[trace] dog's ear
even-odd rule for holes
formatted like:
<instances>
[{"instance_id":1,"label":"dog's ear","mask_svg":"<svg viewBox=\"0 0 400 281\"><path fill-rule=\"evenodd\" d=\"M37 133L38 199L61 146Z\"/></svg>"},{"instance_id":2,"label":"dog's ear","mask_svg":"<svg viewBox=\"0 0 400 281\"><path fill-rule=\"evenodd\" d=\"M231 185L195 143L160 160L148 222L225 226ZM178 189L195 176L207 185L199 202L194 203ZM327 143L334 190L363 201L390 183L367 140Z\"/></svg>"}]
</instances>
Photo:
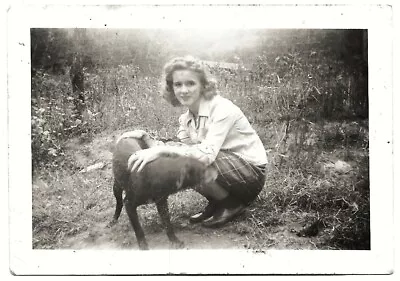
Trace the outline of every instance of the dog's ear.
<instances>
[{"instance_id":1,"label":"dog's ear","mask_svg":"<svg viewBox=\"0 0 400 281\"><path fill-rule=\"evenodd\" d=\"M213 182L217 179L218 175L218 172L216 168L211 166L210 166L206 168L204 174L204 184L208 184Z\"/></svg>"}]
</instances>

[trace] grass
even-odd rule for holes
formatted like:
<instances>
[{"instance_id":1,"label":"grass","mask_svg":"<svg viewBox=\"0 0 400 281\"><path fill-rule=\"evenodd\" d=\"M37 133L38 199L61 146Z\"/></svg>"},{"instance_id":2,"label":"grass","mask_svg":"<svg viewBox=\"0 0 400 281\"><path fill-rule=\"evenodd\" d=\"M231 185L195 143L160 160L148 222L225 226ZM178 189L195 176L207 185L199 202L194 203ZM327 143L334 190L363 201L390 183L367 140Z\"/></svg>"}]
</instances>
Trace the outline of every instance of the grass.
<instances>
[{"instance_id":1,"label":"grass","mask_svg":"<svg viewBox=\"0 0 400 281\"><path fill-rule=\"evenodd\" d=\"M112 181L108 173L100 171L96 178L89 175L74 174L69 172L63 172L51 178L46 177L48 184L48 188L39 188L33 192L33 231L34 235L33 248L50 247L57 247L64 238L68 236L74 235L91 227L94 223L103 221L107 217L110 212L109 207L113 202L110 193ZM45 237L39 239L34 237ZM51 243L45 242L50 240Z\"/></svg>"},{"instance_id":2,"label":"grass","mask_svg":"<svg viewBox=\"0 0 400 281\"><path fill-rule=\"evenodd\" d=\"M291 226L296 225L293 231L297 232L317 221L321 221L322 225L316 244L318 249L369 249L369 198L367 181L360 179L360 168L355 167L349 174L339 175L333 171L304 174L303 170L290 168L280 168L270 165L265 186L256 200L239 219L226 226L224 231L236 233L242 236L248 237L248 247L254 249L264 249L282 242L285 237L273 237L279 232L292 231ZM86 173L79 173L83 165L89 165L99 161L110 163L110 153L99 156L112 138L107 133L90 142L82 145L70 146L70 153L81 159L78 152L89 150L85 155L86 163L81 162L77 169L56 170L52 172L44 171L35 175L33 194L33 249L59 248L65 247L66 240L81 233L105 224L111 220L115 206L115 200L112 194L112 172L109 164L102 169ZM189 190L170 196L169 201L172 222L177 229L191 229L187 222L189 216L201 210L206 205L206 200L194 191ZM141 222L146 233L162 233L163 229L154 204L138 207ZM123 210L119 231L133 235L127 216ZM366 163L363 156L352 154L362 168ZM328 157L324 154L317 162L325 161ZM292 241L290 247L301 247ZM340 157L344 152L336 151Z\"/></svg>"},{"instance_id":3,"label":"grass","mask_svg":"<svg viewBox=\"0 0 400 281\"><path fill-rule=\"evenodd\" d=\"M370 249L369 206L368 120L348 120L342 118L318 120L322 105L305 103L316 87L322 94L324 83L318 80L313 88L309 81L302 83L300 75L285 76L286 81L268 81L270 87L263 87L262 83L245 86L240 80L230 80L223 93L240 106L262 139L270 159L265 187L256 200L239 219L225 227L224 231L236 233L247 238L247 248L264 249L269 247L288 248L303 248L304 244L293 232L313 237L313 248L324 249ZM176 135L177 118L184 109L171 107L158 96L158 78L140 75L132 82L130 67L121 66L87 76L87 95L89 112L79 120L69 112L68 100L40 96L41 92L56 93L67 91L68 75L35 77L32 90L34 95L39 97L33 105L33 151L35 156L33 186L32 217L33 249L65 248L69 239L106 224L112 217L115 205L112 189L112 175L110 162L112 141L124 130L143 129L159 137L167 138ZM172 220L177 228L192 229L187 220L190 215L202 209L207 202L194 191L186 191L171 196L169 202ZM162 228L154 205L139 206L139 213L145 232L161 232ZM122 237L128 233L133 234L126 215L121 215L121 223L115 231ZM82 169L99 162L107 163L103 169L80 174ZM351 167L350 171L342 172L335 169L335 163L339 160L346 161ZM343 92L343 85L331 80L327 85L329 92L335 92L335 82L339 85L336 90ZM319 71L308 65L308 70L317 81ZM123 247L130 246L133 240L123 240ZM305 118L315 110L313 121ZM300 100L292 91L301 92ZM341 77L347 78L342 71Z\"/></svg>"}]
</instances>

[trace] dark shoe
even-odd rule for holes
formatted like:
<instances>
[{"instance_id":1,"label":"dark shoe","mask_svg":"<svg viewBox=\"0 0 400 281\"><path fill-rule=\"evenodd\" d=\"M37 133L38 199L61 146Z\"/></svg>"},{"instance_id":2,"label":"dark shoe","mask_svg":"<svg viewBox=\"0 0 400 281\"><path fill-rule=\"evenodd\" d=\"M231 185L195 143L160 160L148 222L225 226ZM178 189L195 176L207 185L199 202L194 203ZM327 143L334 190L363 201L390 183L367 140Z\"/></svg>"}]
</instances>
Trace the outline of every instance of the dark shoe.
<instances>
[{"instance_id":1,"label":"dark shoe","mask_svg":"<svg viewBox=\"0 0 400 281\"><path fill-rule=\"evenodd\" d=\"M216 209L216 205L214 201L212 200L211 200L203 211L194 215L189 218L189 222L192 223L198 223L203 221L213 216L214 213Z\"/></svg>"},{"instance_id":2,"label":"dark shoe","mask_svg":"<svg viewBox=\"0 0 400 281\"><path fill-rule=\"evenodd\" d=\"M201 224L205 227L214 228L219 227L225 224L233 219L244 211L245 207L241 204L234 208L219 208L215 213L212 218L208 219Z\"/></svg>"}]
</instances>

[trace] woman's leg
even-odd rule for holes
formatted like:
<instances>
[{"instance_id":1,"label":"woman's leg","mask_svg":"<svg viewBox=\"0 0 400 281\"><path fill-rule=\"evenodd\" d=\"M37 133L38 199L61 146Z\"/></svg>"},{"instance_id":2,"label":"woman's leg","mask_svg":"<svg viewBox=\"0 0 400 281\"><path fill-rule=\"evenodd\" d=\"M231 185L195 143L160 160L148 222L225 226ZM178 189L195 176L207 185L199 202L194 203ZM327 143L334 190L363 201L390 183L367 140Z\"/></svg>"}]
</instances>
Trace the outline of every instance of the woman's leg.
<instances>
[{"instance_id":1,"label":"woman's leg","mask_svg":"<svg viewBox=\"0 0 400 281\"><path fill-rule=\"evenodd\" d=\"M244 210L245 206L242 202L235 198L234 195L229 193L229 192L216 182L203 188L207 194L213 198L215 207L213 214L209 219L204 220L202 225L206 227L218 227L223 225L231 220L238 215Z\"/></svg>"},{"instance_id":2,"label":"woman's leg","mask_svg":"<svg viewBox=\"0 0 400 281\"><path fill-rule=\"evenodd\" d=\"M200 187L196 189L198 192L207 198L209 202L205 209L201 212L190 217L190 222L193 223L203 222L203 226L210 227L217 227L222 225L229 221L244 210L245 205L229 193L229 192L216 182L214 182L208 185Z\"/></svg>"},{"instance_id":3,"label":"woman's leg","mask_svg":"<svg viewBox=\"0 0 400 281\"><path fill-rule=\"evenodd\" d=\"M214 181L212 184L205 186L201 186L196 188L196 191L203 195L208 200L208 204L207 205L203 211L192 216L189 219L191 223L197 223L202 222L207 219L213 216L218 206L217 202L223 199L228 197L229 193L223 188L218 184Z\"/></svg>"},{"instance_id":4,"label":"woman's leg","mask_svg":"<svg viewBox=\"0 0 400 281\"><path fill-rule=\"evenodd\" d=\"M209 184L210 185L200 187L196 190L205 197L209 197L215 200L221 200L225 198L229 195L228 191L227 191L216 182L213 182Z\"/></svg>"},{"instance_id":5,"label":"woman's leg","mask_svg":"<svg viewBox=\"0 0 400 281\"><path fill-rule=\"evenodd\" d=\"M215 182L206 186L201 187L198 191L205 196L214 205L213 214L207 213L208 216L200 216L201 219L207 219L202 225L209 227L217 227L222 225L231 220L243 211L245 207L251 203L257 196L263 187L265 180L265 167L260 167L249 163L240 157L230 152L225 152L221 151L213 164L218 169L218 176ZM209 219L206 217L212 217Z\"/></svg>"}]
</instances>

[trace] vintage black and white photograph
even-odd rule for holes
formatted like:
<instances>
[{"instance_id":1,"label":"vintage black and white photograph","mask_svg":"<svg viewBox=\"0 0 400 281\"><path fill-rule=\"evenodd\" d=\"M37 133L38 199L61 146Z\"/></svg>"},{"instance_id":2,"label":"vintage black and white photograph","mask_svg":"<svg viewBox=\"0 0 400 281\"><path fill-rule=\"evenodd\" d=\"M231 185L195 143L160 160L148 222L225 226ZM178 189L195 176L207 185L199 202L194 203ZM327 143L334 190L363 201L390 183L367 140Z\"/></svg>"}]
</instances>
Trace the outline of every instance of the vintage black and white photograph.
<instances>
[{"instance_id":1,"label":"vintage black and white photograph","mask_svg":"<svg viewBox=\"0 0 400 281\"><path fill-rule=\"evenodd\" d=\"M368 30L263 29L259 30L224 30L58 29L31 29L32 83L32 152L33 175L32 244L33 249L87 248L140 249L145 250L175 247L193 249L230 249L247 248L257 250L278 249L370 249L370 227L368 137Z\"/></svg>"},{"instance_id":2,"label":"vintage black and white photograph","mask_svg":"<svg viewBox=\"0 0 400 281\"><path fill-rule=\"evenodd\" d=\"M244 252L260 257L271 252L318 253L367 253L371 251L371 167L370 163L371 107L370 30L363 26L335 27L243 27L161 26L114 26L106 20L99 26L99 19L87 12L84 17L87 22L96 21L95 25L65 26L28 26L29 42L22 43L29 49L29 75L22 82L30 84L31 220L30 250L47 253L82 252L112 251L116 255L134 253L137 261L154 253L187 253ZM200 274L204 269L196 268L193 261L194 272ZM217 267L204 272L220 273Z\"/></svg>"}]
</instances>

